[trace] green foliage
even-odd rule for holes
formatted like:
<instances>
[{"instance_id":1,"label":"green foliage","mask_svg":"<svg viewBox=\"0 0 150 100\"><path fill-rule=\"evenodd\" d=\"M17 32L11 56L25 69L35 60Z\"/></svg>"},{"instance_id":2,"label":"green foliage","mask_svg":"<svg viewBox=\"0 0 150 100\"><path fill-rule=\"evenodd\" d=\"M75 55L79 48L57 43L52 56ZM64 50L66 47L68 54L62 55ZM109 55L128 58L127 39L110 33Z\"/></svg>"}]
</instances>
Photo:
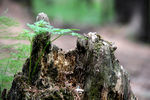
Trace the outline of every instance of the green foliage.
<instances>
[{"instance_id":1,"label":"green foliage","mask_svg":"<svg viewBox=\"0 0 150 100\"><path fill-rule=\"evenodd\" d=\"M10 34L8 35L12 34L7 31L7 30L9 27L18 26L19 24L11 18L10 18L6 16L0 16L0 34L4 34L5 35L0 37L1 38L6 37L6 34Z\"/></svg>"},{"instance_id":2,"label":"green foliage","mask_svg":"<svg viewBox=\"0 0 150 100\"><path fill-rule=\"evenodd\" d=\"M91 0L91 3L88 2L88 0L33 0L33 8L35 13L38 14L39 12L43 12L47 13L51 20L54 19L60 20L62 23L62 21L66 23L73 24L89 24L87 25L103 24L105 22L111 21L114 15L114 9L113 4L114 0Z\"/></svg>"},{"instance_id":3,"label":"green foliage","mask_svg":"<svg viewBox=\"0 0 150 100\"><path fill-rule=\"evenodd\" d=\"M13 26L17 26L19 24L11 18L4 16L0 16L0 29L5 28L7 28Z\"/></svg>"},{"instance_id":4,"label":"green foliage","mask_svg":"<svg viewBox=\"0 0 150 100\"><path fill-rule=\"evenodd\" d=\"M14 74L15 74L20 71L21 71L22 67L23 64L25 60L29 55L29 45L21 44L16 44L14 45L2 46L0 49L4 48L5 49L11 49L13 48L15 52L11 52L9 53L9 57L6 57L2 59L0 59L0 85L2 91L4 88L9 89L11 87L11 83L13 79Z\"/></svg>"},{"instance_id":5,"label":"green foliage","mask_svg":"<svg viewBox=\"0 0 150 100\"><path fill-rule=\"evenodd\" d=\"M50 25L46 22L43 20L39 20L41 21L36 22L33 24L27 24L27 25L31 30L32 31L28 30L25 30L23 34L19 35L21 36L29 39L31 43L32 38L36 35L46 33L48 32L51 33L51 38L55 35L61 35L61 36L65 35L69 35L76 36L80 38L85 38L85 37L77 33L76 33L72 31L76 31L80 29L64 29L54 28L54 27Z\"/></svg>"},{"instance_id":6,"label":"green foliage","mask_svg":"<svg viewBox=\"0 0 150 100\"><path fill-rule=\"evenodd\" d=\"M5 45L0 44L0 49L1 51L5 51L6 52L1 52L0 54L1 58L0 59L0 96L1 98L1 93L4 88L9 89L11 87L11 83L13 79L14 74L18 72L19 71L21 71L21 66L23 65L24 61L27 57L29 55L28 48L29 50L29 46L27 45L21 44ZM10 28L8 27L18 26L18 23L11 18L4 16L0 16L0 30L1 36L0 38L5 39L16 39L20 38L21 40L21 37L11 37L11 35L6 29ZM2 36L2 33L6 35Z\"/></svg>"}]
</instances>

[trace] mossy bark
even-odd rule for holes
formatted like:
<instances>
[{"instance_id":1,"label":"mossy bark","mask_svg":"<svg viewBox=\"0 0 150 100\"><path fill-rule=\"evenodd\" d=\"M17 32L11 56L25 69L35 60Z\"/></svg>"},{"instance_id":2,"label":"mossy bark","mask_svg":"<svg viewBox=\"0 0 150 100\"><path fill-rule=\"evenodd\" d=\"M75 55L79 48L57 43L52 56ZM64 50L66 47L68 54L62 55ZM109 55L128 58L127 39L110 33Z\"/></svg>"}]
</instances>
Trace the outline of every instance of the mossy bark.
<instances>
[{"instance_id":1,"label":"mossy bark","mask_svg":"<svg viewBox=\"0 0 150 100\"><path fill-rule=\"evenodd\" d=\"M58 47L51 44L48 45L39 62L34 74L30 77L32 81L30 82L28 81L29 77L29 72L30 58L28 58L23 66L23 71L15 75L11 88L8 93L7 98L9 100L137 100L132 91L130 87L130 83L127 72L124 69L119 63L119 62L115 57L114 52L117 48L109 42L104 40L97 34L93 33L89 33L86 37L88 38L87 40L83 39L78 39L76 49L68 52L61 51L63 50ZM33 69L37 60L40 56L41 51L43 50L50 37L49 33L37 36L34 38L31 56L31 74L33 71Z\"/></svg>"}]
</instances>

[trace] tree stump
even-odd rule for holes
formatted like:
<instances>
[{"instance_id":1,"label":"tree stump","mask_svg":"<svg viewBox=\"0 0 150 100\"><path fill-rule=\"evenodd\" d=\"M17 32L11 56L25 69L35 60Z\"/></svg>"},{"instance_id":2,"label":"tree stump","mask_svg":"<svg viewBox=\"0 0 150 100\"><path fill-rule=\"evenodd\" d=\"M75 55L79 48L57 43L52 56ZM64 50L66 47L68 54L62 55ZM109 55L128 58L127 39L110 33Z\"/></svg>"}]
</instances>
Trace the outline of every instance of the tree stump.
<instances>
[{"instance_id":1,"label":"tree stump","mask_svg":"<svg viewBox=\"0 0 150 100\"><path fill-rule=\"evenodd\" d=\"M52 44L48 45L39 62L34 74L30 77L32 82L29 82L29 66L30 58L28 58L23 66L22 72L20 72L14 76L14 79L12 83L12 86L7 95L7 100L137 100L131 89L130 84L129 78L127 73L124 69L119 63L114 54L116 47L111 44L113 43L103 40L99 34L89 32L86 36L88 38L87 40L78 38L75 50L70 50L69 52L65 52L60 48ZM33 41L31 57L31 74L33 71L33 69L39 57L41 52L44 48L50 37L50 33L46 33L44 34L36 36Z\"/></svg>"}]
</instances>

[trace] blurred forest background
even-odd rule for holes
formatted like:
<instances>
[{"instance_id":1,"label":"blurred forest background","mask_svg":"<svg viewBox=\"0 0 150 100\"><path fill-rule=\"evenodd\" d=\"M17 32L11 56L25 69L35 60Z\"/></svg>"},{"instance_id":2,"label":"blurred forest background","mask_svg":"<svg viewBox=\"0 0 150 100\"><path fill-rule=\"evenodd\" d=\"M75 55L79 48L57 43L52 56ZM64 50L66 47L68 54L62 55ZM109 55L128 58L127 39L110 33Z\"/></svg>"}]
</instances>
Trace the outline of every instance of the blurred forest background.
<instances>
[{"instance_id":1,"label":"blurred forest background","mask_svg":"<svg viewBox=\"0 0 150 100\"><path fill-rule=\"evenodd\" d=\"M118 48L116 52L116 55L120 62L125 68L129 73L131 80L131 86L134 92L140 100L150 100L150 79L149 75L150 71L150 1L148 0L0 0L0 16L7 16L17 22L11 22L14 23L18 22L20 24L16 26L0 28L0 93L5 88L9 89L11 85L13 79L13 75L21 70L23 64L25 60L29 55L29 41L22 38L18 37L18 34L22 32L26 28L27 28L26 24L35 22L36 15L40 12L44 12L49 16L51 24L55 27L62 28L73 28L80 29L79 33L97 32L106 40L113 42ZM76 37L64 36L59 39L53 43L66 50L75 48ZM0 27L3 24L0 18ZM12 20L6 20L5 23L10 21Z\"/></svg>"}]
</instances>

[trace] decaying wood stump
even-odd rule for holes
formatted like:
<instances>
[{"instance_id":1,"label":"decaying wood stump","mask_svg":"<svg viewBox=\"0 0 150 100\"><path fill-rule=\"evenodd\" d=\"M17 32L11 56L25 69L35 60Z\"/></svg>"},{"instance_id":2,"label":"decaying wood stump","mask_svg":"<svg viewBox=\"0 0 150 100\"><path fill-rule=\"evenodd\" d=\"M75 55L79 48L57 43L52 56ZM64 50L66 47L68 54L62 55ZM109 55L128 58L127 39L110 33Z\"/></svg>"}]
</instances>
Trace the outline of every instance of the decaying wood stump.
<instances>
[{"instance_id":1,"label":"decaying wood stump","mask_svg":"<svg viewBox=\"0 0 150 100\"><path fill-rule=\"evenodd\" d=\"M115 58L114 53L116 47L109 42L102 39L98 34L89 32L87 35L88 40L82 39L78 39L77 44L75 49L68 52L65 52L60 48L54 45L50 44L47 47L39 62L34 74L30 77L32 82L29 82L29 66L30 58L28 58L23 66L22 72L15 75L13 81L12 86L7 95L7 100L137 100L132 91L130 87L130 83L127 72L124 69L119 63L119 61ZM32 73L35 65L41 53L44 48L50 37L50 33L44 33L46 34L39 35L34 38L33 43L31 57L31 73ZM40 16L46 15L42 13Z\"/></svg>"}]
</instances>

